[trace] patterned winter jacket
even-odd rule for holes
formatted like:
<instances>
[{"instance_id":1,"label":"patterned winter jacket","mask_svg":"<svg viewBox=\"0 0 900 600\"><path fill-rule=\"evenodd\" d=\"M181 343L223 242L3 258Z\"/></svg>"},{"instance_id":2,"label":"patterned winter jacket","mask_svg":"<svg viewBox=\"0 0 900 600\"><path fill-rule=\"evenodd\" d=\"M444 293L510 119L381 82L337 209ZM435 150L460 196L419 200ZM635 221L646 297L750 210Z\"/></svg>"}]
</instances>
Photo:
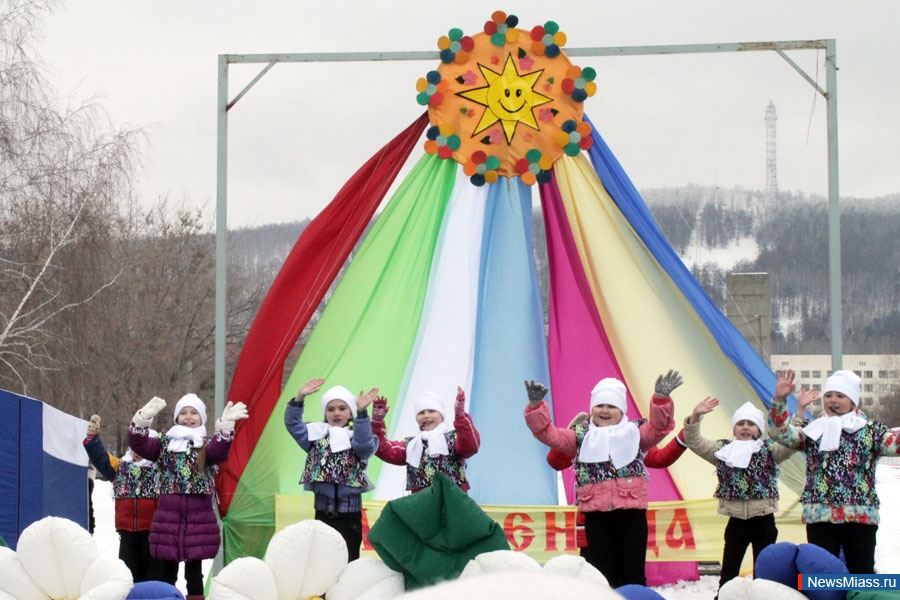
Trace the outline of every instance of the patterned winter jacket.
<instances>
[{"instance_id":1,"label":"patterned winter jacket","mask_svg":"<svg viewBox=\"0 0 900 600\"><path fill-rule=\"evenodd\" d=\"M153 516L157 508L159 492L159 473L155 465L150 467L142 467L130 462L123 461L110 455L105 448L99 435L87 437L83 442L91 462L100 474L112 483L115 506L115 530L132 532L149 530Z\"/></svg>"},{"instance_id":2,"label":"patterned winter jacket","mask_svg":"<svg viewBox=\"0 0 900 600\"><path fill-rule=\"evenodd\" d=\"M150 542L151 554L158 559L179 562L187 560L200 560L215 557L222 539L213 505L214 478L218 465L227 460L234 434L233 430L220 428L218 423L214 434L200 450L192 447L187 451L176 453L168 450L169 439L164 435L157 437L148 436L149 422L138 424L136 416L129 429L129 444L134 451L146 458L157 462L161 483L159 504L151 525ZM204 467L199 469L201 451L203 455Z\"/></svg>"},{"instance_id":3,"label":"patterned winter jacket","mask_svg":"<svg viewBox=\"0 0 900 600\"><path fill-rule=\"evenodd\" d=\"M877 459L882 456L896 456L900 451L900 437L880 422L871 421L854 433L842 432L838 448L829 452L819 450L819 440L813 440L803 435L803 430L791 424L785 399L774 398L767 416L767 431L774 439L788 447L805 451L807 459L805 486L801 497L803 522L857 523L877 525L879 521L879 503L875 486L875 471Z\"/></svg>"},{"instance_id":4,"label":"patterned winter jacket","mask_svg":"<svg viewBox=\"0 0 900 600\"><path fill-rule=\"evenodd\" d=\"M476 454L480 446L480 436L469 413L462 412L455 415L454 429L445 433L449 454L445 456L429 457L426 443L419 466L414 467L407 464L406 452L407 446L413 438L409 437L394 441L386 439L386 426L383 420L373 421L373 431L379 442L376 456L388 464L406 466L407 472L406 489L415 493L430 486L436 472L444 473L465 491L470 489L465 470L466 460Z\"/></svg>"},{"instance_id":5,"label":"patterned winter jacket","mask_svg":"<svg viewBox=\"0 0 900 600\"><path fill-rule=\"evenodd\" d=\"M710 440L700 435L700 422L690 423L686 417L684 424L685 440L689 448L696 454L717 468L718 485L713 496L719 499L718 514L741 519L747 519L773 513L777 510L778 504L777 482L778 476L778 465L794 454L795 450L788 448L776 443L771 439L765 440L763 448L753 456L747 470L729 467L715 457L715 453L731 440Z\"/></svg>"},{"instance_id":6,"label":"patterned winter jacket","mask_svg":"<svg viewBox=\"0 0 900 600\"><path fill-rule=\"evenodd\" d=\"M338 513L354 513L362 511L361 494L374 488L366 472L367 463L377 447L377 439L373 436L371 420L365 409L358 411L353 423L353 432L350 449L336 453L331 451L328 436L312 442L308 439L308 426L303 420L303 403L293 400L287 404L284 417L287 430L303 450L308 454L300 483L304 484L304 488L314 493L314 509Z\"/></svg>"},{"instance_id":7,"label":"patterned winter jacket","mask_svg":"<svg viewBox=\"0 0 900 600\"><path fill-rule=\"evenodd\" d=\"M580 512L600 511L604 512L621 509L646 509L648 505L648 493L646 477L641 475L613 476L604 480L577 485L576 494ZM547 403L542 401L534 406L527 406L524 413L527 425L536 439L549 446L569 455L577 457L581 438L573 429L555 427L552 423ZM656 445L674 429L674 406L671 397L661 399L653 397L650 406L650 419L640 424L640 451L635 461L640 463L640 470L644 471L641 455ZM579 462L576 457L576 473L579 467ZM633 468L631 464L624 469Z\"/></svg>"}]
</instances>

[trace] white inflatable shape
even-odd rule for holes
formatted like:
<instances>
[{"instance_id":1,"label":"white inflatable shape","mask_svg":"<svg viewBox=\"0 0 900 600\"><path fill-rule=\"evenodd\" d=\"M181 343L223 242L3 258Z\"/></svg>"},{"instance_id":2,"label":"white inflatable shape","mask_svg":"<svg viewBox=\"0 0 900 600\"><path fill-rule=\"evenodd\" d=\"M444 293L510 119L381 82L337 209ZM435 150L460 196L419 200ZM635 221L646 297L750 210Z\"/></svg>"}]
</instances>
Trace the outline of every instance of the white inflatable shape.
<instances>
[{"instance_id":1,"label":"white inflatable shape","mask_svg":"<svg viewBox=\"0 0 900 600\"><path fill-rule=\"evenodd\" d=\"M255 557L242 557L232 561L219 572L213 579L210 587L209 600L276 600L278 596L274 574L268 564Z\"/></svg>"},{"instance_id":2,"label":"white inflatable shape","mask_svg":"<svg viewBox=\"0 0 900 600\"><path fill-rule=\"evenodd\" d=\"M539 563L524 553L507 550L497 550L480 554L468 562L460 575L460 578L479 576L490 572L507 571L520 571L541 572L541 567Z\"/></svg>"},{"instance_id":3,"label":"white inflatable shape","mask_svg":"<svg viewBox=\"0 0 900 600\"><path fill-rule=\"evenodd\" d=\"M268 545L264 559L274 575L279 600L301 600L321 595L338 581L340 575L348 565L348 551L343 537L336 530L322 522L314 520L306 520L291 525L274 535Z\"/></svg>"},{"instance_id":4,"label":"white inflatable shape","mask_svg":"<svg viewBox=\"0 0 900 600\"><path fill-rule=\"evenodd\" d=\"M407 600L545 600L549 598L603 600L623 600L621 596L608 586L598 585L582 579L564 577L553 574L520 570L488 573L484 575L463 578L410 592L398 597Z\"/></svg>"},{"instance_id":5,"label":"white inflatable shape","mask_svg":"<svg viewBox=\"0 0 900 600\"><path fill-rule=\"evenodd\" d=\"M87 530L70 520L58 517L46 517L26 527L18 539L17 552L20 561L34 582L54 600L77 600L81 592L81 581L88 567L99 555L94 541Z\"/></svg>"},{"instance_id":6,"label":"white inflatable shape","mask_svg":"<svg viewBox=\"0 0 900 600\"><path fill-rule=\"evenodd\" d=\"M748 577L738 577L727 582L719 589L718 600L807 600L805 595L799 591L774 581L763 579L752 579Z\"/></svg>"},{"instance_id":7,"label":"white inflatable shape","mask_svg":"<svg viewBox=\"0 0 900 600\"><path fill-rule=\"evenodd\" d=\"M126 583L120 580L111 580L96 586L80 597L80 600L125 600L130 593L133 587L133 583Z\"/></svg>"},{"instance_id":8,"label":"white inflatable shape","mask_svg":"<svg viewBox=\"0 0 900 600\"><path fill-rule=\"evenodd\" d=\"M0 600L19 600L18 598L5 592L5 591L0 590Z\"/></svg>"},{"instance_id":9,"label":"white inflatable shape","mask_svg":"<svg viewBox=\"0 0 900 600\"><path fill-rule=\"evenodd\" d=\"M404 575L393 570L382 561L375 558L363 557L349 563L347 567L340 576L339 581L327 590L326 597L330 600L389 600L405 592Z\"/></svg>"},{"instance_id":10,"label":"white inflatable shape","mask_svg":"<svg viewBox=\"0 0 900 600\"><path fill-rule=\"evenodd\" d=\"M21 563L16 553L8 547L0 547L0 590L3 594L0 599L3 600L7 597L20 600L49 600L49 596L34 582Z\"/></svg>"},{"instance_id":11,"label":"white inflatable shape","mask_svg":"<svg viewBox=\"0 0 900 600\"><path fill-rule=\"evenodd\" d=\"M103 557L95 560L88 567L82 579L81 586L82 600L100 586L104 586L103 596L91 595L90 598L105 598L123 600L129 593L133 586L133 577L131 571L123 561L117 558L109 558ZM118 593L114 590L124 590L124 594L120 596L114 596L108 595Z\"/></svg>"},{"instance_id":12,"label":"white inflatable shape","mask_svg":"<svg viewBox=\"0 0 900 600\"><path fill-rule=\"evenodd\" d=\"M562 554L554 557L544 564L543 569L544 573L583 579L601 585L609 586L608 581L604 575L595 567L586 561L583 557L574 555Z\"/></svg>"}]
</instances>

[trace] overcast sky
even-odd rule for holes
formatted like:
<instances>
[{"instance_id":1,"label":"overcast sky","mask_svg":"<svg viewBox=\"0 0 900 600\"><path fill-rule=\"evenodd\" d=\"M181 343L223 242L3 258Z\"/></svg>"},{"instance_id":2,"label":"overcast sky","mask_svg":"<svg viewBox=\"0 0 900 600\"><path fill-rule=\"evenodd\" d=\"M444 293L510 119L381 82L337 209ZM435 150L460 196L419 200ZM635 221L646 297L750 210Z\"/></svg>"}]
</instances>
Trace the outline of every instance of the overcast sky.
<instances>
[{"instance_id":1,"label":"overcast sky","mask_svg":"<svg viewBox=\"0 0 900 600\"><path fill-rule=\"evenodd\" d=\"M145 198L167 195L215 210L217 58L218 54L413 51L436 51L436 39L456 26L468 34L478 34L494 9L518 15L523 30L553 19L567 35L569 48L827 39L837 40L840 173L841 196L872 197L900 192L900 80L898 76L900 0L823 0L685 1L663 0L486 3L482 0L429 1L215 0L69 0L47 18L39 49L60 92L79 98L96 97L116 123L145 127L150 137L139 189ZM765 110L770 100L776 105L778 177L780 190L826 195L826 101L774 51L719 54L572 58L575 64L597 68L598 93L586 102L586 111L639 189L696 184L764 190L766 181ZM425 62L278 64L229 112L229 228L295 220L314 216L366 159L415 119L424 110L415 102L415 81L439 63ZM790 51L789 56L825 88L824 51ZM231 65L231 98L265 65Z\"/></svg>"}]
</instances>

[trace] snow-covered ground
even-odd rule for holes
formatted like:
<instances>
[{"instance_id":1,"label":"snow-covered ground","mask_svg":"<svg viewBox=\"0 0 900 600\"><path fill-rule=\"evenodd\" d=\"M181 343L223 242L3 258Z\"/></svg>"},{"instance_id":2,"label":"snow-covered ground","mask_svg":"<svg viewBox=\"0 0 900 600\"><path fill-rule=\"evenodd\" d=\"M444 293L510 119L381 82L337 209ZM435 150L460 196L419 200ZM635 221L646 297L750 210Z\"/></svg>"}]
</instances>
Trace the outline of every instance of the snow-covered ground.
<instances>
[{"instance_id":1,"label":"snow-covered ground","mask_svg":"<svg viewBox=\"0 0 900 600\"><path fill-rule=\"evenodd\" d=\"M881 573L900 573L900 462L896 459L885 459L879 466L877 472L877 488L881 504L881 524L878 531L878 539L876 551L876 570ZM116 557L118 552L118 536L114 529L113 503L108 482L96 481L93 497L96 523L94 537L98 546L101 556ZM699 581L677 583L654 588L668 600L707 600L714 597L717 588L718 576L702 576ZM204 574L208 574L212 561L207 561L204 565ZM179 576L178 587L184 592L184 579Z\"/></svg>"}]
</instances>

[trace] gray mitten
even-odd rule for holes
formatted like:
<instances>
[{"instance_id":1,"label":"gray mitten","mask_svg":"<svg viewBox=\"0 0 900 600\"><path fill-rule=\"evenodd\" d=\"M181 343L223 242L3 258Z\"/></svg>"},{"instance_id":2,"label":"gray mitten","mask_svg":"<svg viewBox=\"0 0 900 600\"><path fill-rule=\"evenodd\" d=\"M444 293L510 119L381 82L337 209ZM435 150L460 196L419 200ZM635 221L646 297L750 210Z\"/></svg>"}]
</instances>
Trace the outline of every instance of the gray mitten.
<instances>
[{"instance_id":1,"label":"gray mitten","mask_svg":"<svg viewBox=\"0 0 900 600\"><path fill-rule=\"evenodd\" d=\"M548 388L539 382L525 380L524 384L527 392L529 405L531 406L535 406L541 402L548 392Z\"/></svg>"},{"instance_id":2,"label":"gray mitten","mask_svg":"<svg viewBox=\"0 0 900 600\"><path fill-rule=\"evenodd\" d=\"M672 391L683 384L683 380L679 373L671 369L664 375L660 375L657 379L655 385L655 391L654 395L658 398L666 398L670 396Z\"/></svg>"}]
</instances>

